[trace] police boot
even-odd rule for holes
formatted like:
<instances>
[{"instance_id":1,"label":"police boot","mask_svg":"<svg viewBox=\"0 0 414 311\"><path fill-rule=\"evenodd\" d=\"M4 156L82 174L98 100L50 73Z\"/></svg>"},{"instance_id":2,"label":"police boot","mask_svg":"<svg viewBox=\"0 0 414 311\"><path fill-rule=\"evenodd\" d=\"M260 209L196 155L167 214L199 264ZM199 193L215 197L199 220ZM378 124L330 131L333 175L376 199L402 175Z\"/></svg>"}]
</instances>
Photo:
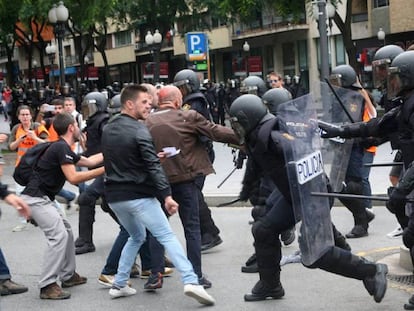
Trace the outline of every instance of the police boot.
<instances>
[{"instance_id":1,"label":"police boot","mask_svg":"<svg viewBox=\"0 0 414 311\"><path fill-rule=\"evenodd\" d=\"M414 295L409 299L408 303L404 304L404 309L407 310L414 310Z\"/></svg>"},{"instance_id":2,"label":"police boot","mask_svg":"<svg viewBox=\"0 0 414 311\"><path fill-rule=\"evenodd\" d=\"M334 241L335 245L336 246L345 250L351 251L351 247L350 246L347 242L345 237L338 231L334 225L332 223Z\"/></svg>"},{"instance_id":3,"label":"police boot","mask_svg":"<svg viewBox=\"0 0 414 311\"><path fill-rule=\"evenodd\" d=\"M264 269L259 269L260 280L254 286L249 294L245 294L244 299L246 301L259 301L269 299L279 299L283 297L285 293L283 288L280 282L280 270Z\"/></svg>"},{"instance_id":4,"label":"police boot","mask_svg":"<svg viewBox=\"0 0 414 311\"><path fill-rule=\"evenodd\" d=\"M317 267L326 271L347 277L362 280L365 287L370 295L373 296L376 302L380 302L385 294L387 286L387 280L386 276L388 272L387 264L376 264L365 259L365 258L353 255L351 252L336 247L332 247L316 262L310 268L315 268Z\"/></svg>"},{"instance_id":5,"label":"police boot","mask_svg":"<svg viewBox=\"0 0 414 311\"><path fill-rule=\"evenodd\" d=\"M257 261L256 258L256 254L254 253L249 257L244 266L241 267L241 271L244 273L257 273L258 271Z\"/></svg>"},{"instance_id":6,"label":"police boot","mask_svg":"<svg viewBox=\"0 0 414 311\"><path fill-rule=\"evenodd\" d=\"M345 206L352 212L354 219L354 226L350 232L346 234L346 238L358 238L363 237L368 235L368 223L369 221L368 214L362 202L362 201L356 199L355 201L354 199L352 204Z\"/></svg>"},{"instance_id":7,"label":"police boot","mask_svg":"<svg viewBox=\"0 0 414 311\"><path fill-rule=\"evenodd\" d=\"M85 209L89 209L89 206L80 206L79 217L79 237L75 243L75 252L77 255L95 251L95 247L93 243L93 226L94 218L91 218L88 211L85 212Z\"/></svg>"},{"instance_id":8,"label":"police boot","mask_svg":"<svg viewBox=\"0 0 414 311\"><path fill-rule=\"evenodd\" d=\"M279 264L281 255L280 251L280 247L260 248L256 247L256 257L258 266L258 270L260 279L255 285L250 293L244 296L245 301L258 301L268 299L278 299L284 297L284 290L280 282L280 266Z\"/></svg>"}]
</instances>

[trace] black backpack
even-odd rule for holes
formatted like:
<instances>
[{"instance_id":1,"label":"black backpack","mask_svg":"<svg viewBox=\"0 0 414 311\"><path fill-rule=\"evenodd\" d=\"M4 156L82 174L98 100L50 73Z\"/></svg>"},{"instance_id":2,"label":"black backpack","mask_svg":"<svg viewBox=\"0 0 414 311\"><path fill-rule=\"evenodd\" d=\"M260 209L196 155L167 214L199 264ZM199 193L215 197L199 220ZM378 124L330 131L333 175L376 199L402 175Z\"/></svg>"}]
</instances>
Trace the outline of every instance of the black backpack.
<instances>
[{"instance_id":1,"label":"black backpack","mask_svg":"<svg viewBox=\"0 0 414 311\"><path fill-rule=\"evenodd\" d=\"M52 143L53 142L44 142L46 143L41 143L34 146L27 151L21 158L19 164L15 168L13 175L14 180L19 184L25 187L29 182L40 158Z\"/></svg>"}]
</instances>

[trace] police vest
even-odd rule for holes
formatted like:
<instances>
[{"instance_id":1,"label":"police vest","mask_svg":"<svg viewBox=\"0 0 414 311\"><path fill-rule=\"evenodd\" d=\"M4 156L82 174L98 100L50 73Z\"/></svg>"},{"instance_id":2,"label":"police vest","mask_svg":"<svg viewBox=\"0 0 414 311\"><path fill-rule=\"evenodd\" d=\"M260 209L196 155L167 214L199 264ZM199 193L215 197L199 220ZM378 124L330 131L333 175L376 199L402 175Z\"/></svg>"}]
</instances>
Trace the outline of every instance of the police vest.
<instances>
[{"instance_id":1,"label":"police vest","mask_svg":"<svg viewBox=\"0 0 414 311\"><path fill-rule=\"evenodd\" d=\"M109 119L109 113L97 113L87 120L86 132L87 134L86 147L85 156L90 156L102 152L101 140L103 127Z\"/></svg>"}]
</instances>

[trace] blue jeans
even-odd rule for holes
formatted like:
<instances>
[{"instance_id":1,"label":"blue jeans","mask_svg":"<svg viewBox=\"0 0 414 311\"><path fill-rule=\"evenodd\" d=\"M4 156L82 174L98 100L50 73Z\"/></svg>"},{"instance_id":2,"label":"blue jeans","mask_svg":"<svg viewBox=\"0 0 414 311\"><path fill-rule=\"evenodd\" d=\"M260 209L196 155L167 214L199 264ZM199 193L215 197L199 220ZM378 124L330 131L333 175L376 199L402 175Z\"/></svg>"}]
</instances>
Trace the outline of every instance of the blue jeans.
<instances>
[{"instance_id":1,"label":"blue jeans","mask_svg":"<svg viewBox=\"0 0 414 311\"><path fill-rule=\"evenodd\" d=\"M159 201L155 198L143 198L134 200L109 203L109 204L121 223L126 229L130 236L122 251L117 273L115 277L114 286L120 287L125 287L129 278L131 268L135 260L135 257L139 249L145 240L146 236L146 229L148 229L153 235L164 247L168 253L173 263L181 275L182 282L185 284L198 284L198 280L197 276L194 272L191 264L188 260L181 245L172 230L166 216L162 210Z\"/></svg>"},{"instance_id":2,"label":"blue jeans","mask_svg":"<svg viewBox=\"0 0 414 311\"><path fill-rule=\"evenodd\" d=\"M58 196L64 197L63 198L67 201L72 201L76 198L76 194L74 192L67 190L63 188L59 191Z\"/></svg>"},{"instance_id":3,"label":"blue jeans","mask_svg":"<svg viewBox=\"0 0 414 311\"><path fill-rule=\"evenodd\" d=\"M363 195L370 196L372 195L371 188L369 180L369 178L371 167L367 166L363 166L362 169L362 175L363 191ZM374 158L375 154L367 151L365 149L363 159L363 164L369 164L373 163ZM372 208L372 201L370 200L363 200L365 203L365 207L370 208Z\"/></svg>"},{"instance_id":4,"label":"blue jeans","mask_svg":"<svg viewBox=\"0 0 414 311\"><path fill-rule=\"evenodd\" d=\"M201 251L201 238L199 214L198 188L195 181L181 183L171 184L172 195L179 205L178 213L182 223L186 240L187 256L190 262L192 263L194 271L200 279L202 276Z\"/></svg>"},{"instance_id":5,"label":"blue jeans","mask_svg":"<svg viewBox=\"0 0 414 311\"><path fill-rule=\"evenodd\" d=\"M120 230L117 237L114 242L112 246L111 250L107 258L106 263L101 273L107 275L115 275L118 269L118 266L122 251L129 238L129 235L125 228L120 224ZM150 242L146 241L142 245L139 251L141 259L142 270L151 270L154 272L162 272L164 268L164 249L162 248L159 254L150 253L149 246ZM158 270L152 266L151 257L160 256L162 261L161 270ZM156 241L154 237L151 239Z\"/></svg>"},{"instance_id":6,"label":"blue jeans","mask_svg":"<svg viewBox=\"0 0 414 311\"><path fill-rule=\"evenodd\" d=\"M10 272L6 262L6 260L2 252L1 247L0 250L0 280L6 280L11 278Z\"/></svg>"}]
</instances>

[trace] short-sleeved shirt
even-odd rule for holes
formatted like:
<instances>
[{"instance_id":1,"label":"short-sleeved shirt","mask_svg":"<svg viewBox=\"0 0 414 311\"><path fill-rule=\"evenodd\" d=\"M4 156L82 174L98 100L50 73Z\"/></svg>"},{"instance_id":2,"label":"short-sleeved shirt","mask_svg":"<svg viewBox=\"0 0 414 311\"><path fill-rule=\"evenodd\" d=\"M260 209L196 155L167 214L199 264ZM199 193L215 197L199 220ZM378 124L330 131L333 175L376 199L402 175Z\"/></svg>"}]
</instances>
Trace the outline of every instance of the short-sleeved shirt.
<instances>
[{"instance_id":1,"label":"short-sleeved shirt","mask_svg":"<svg viewBox=\"0 0 414 311\"><path fill-rule=\"evenodd\" d=\"M55 195L60 191L65 183L66 178L61 168L61 165L66 164L75 164L80 160L80 156L73 152L65 140L60 139L56 142L51 144L50 146L41 157L38 162L36 171L33 175L33 177L22 193L34 197L40 197L47 195L52 200L54 200Z\"/></svg>"}]
</instances>

